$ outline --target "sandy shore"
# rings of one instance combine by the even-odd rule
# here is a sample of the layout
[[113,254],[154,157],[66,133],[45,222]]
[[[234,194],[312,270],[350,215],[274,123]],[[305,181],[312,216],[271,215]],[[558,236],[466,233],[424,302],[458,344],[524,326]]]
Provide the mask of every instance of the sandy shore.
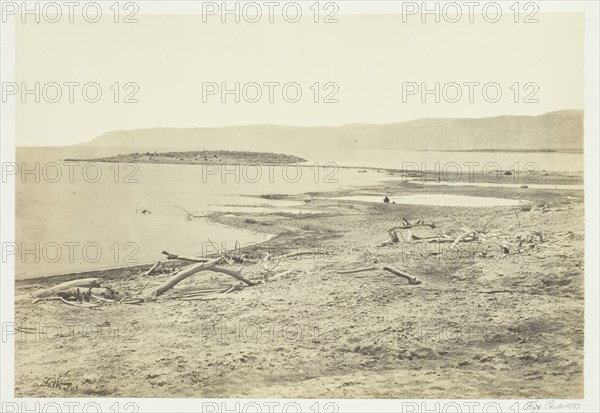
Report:
[[[211,220],[277,235],[268,242],[248,250],[248,255],[260,258],[267,250],[275,255],[302,250],[312,253],[269,263],[270,273],[262,263],[242,263],[245,276],[263,283],[208,301],[186,301],[167,298],[138,305],[115,305],[92,309],[72,307],[53,301],[32,304],[27,299],[16,302],[16,320],[21,331],[16,336],[16,397],[68,396],[169,397],[402,398],[580,398],[583,393],[584,242],[583,191],[427,186],[391,181],[375,187],[313,195],[312,201],[302,206],[309,214],[217,214]],[[431,244],[417,243],[380,246],[389,228],[402,224],[402,218],[437,222],[437,229],[417,228],[411,233],[423,237],[437,233],[459,234],[461,226],[477,227],[487,222],[491,230],[510,234],[511,240],[540,230],[548,241],[571,230],[573,236],[560,246],[549,245],[515,256],[504,256],[495,243],[465,243],[458,251],[436,250]],[[550,207],[549,212],[528,212],[526,207],[455,208],[364,203],[321,199],[339,195],[397,194],[436,193],[521,199]],[[184,263],[173,261],[151,276],[145,276],[146,266],[17,282],[17,296],[69,279],[97,276],[119,291],[137,291],[147,284],[148,289],[165,281],[168,272]],[[228,275],[204,272],[185,280],[174,289],[227,287],[239,283]],[[421,278],[422,285],[410,285],[404,280],[380,269],[387,264]],[[337,271],[373,266],[378,269],[355,274],[341,274]],[[289,199],[307,199],[305,195]]]

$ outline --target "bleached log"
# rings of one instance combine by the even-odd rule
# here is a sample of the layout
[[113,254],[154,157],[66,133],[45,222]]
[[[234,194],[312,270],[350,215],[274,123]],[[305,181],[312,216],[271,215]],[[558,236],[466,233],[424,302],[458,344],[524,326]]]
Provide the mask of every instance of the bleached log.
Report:
[[210,271],[223,273],[231,276],[245,283],[250,286],[251,286],[261,283],[259,282],[254,282],[242,276],[239,270],[235,271],[215,265],[223,259],[220,257],[210,261],[190,266],[179,272],[150,293],[150,298],[157,297],[161,295],[185,279],[198,272],[208,270]]
[[240,270],[236,271],[228,269],[223,267],[216,266],[212,266],[208,268],[210,271],[223,273],[231,276],[245,283],[250,286],[251,286],[255,285],[260,283],[258,282],[254,282],[242,276]]
[[465,242],[464,239],[469,236],[473,236],[472,237],[474,241],[476,238],[475,232],[471,230],[467,230],[458,236],[454,241],[451,246],[453,249],[460,241]]
[[52,296],[56,295],[60,291],[69,289],[73,287],[86,288],[91,288],[100,287],[102,282],[100,278],[85,278],[87,279],[82,279],[65,282],[49,288],[33,292],[32,295],[36,298],[40,298]]
[[161,295],[165,292],[172,288],[177,284],[192,275],[200,271],[207,269],[210,265],[214,265],[222,259],[220,257],[209,262],[199,264],[190,266],[177,273],[172,277],[159,286],[151,292],[151,297],[157,297]]

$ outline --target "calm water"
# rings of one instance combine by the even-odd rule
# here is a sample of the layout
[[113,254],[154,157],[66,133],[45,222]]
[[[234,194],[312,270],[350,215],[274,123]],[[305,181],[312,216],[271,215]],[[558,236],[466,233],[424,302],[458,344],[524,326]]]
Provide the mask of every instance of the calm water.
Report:
[[[268,226],[263,234],[209,223],[206,219],[186,220],[186,214],[178,206],[200,215],[215,211],[237,212],[281,210],[299,214],[296,202],[251,197],[247,195],[294,194],[329,191],[370,185],[391,178],[384,172],[369,171],[363,174],[356,169],[337,169],[325,166],[329,161],[345,166],[401,168],[403,162],[425,163],[431,169],[436,162],[497,162],[505,169],[517,162],[536,162],[541,170],[581,171],[581,154],[464,153],[432,152],[357,151],[347,150],[296,154],[319,163],[319,167],[207,167],[199,165],[163,165],[141,164],[135,166],[100,164],[100,170],[90,166],[84,171],[82,165],[69,167],[63,163],[62,159],[94,157],[123,153],[123,149],[111,148],[100,150],[81,147],[63,148],[19,148],[17,162],[25,162],[31,170],[36,162],[40,163],[40,182],[35,182],[35,174],[21,175],[17,182],[16,241],[20,249],[17,255],[17,278],[27,278],[152,262],[162,258],[161,250],[192,255],[214,252],[214,246],[209,239],[221,248],[233,248],[236,242],[246,245],[268,239]],[[139,209],[148,209],[152,214],[135,213]],[[428,200],[411,200],[416,203],[439,202]],[[128,148],[126,152],[145,151]]]
[[[339,165],[396,169],[408,169],[412,167],[431,170],[442,169],[456,163],[467,173],[471,164],[474,170],[482,170],[485,165],[496,163],[502,170],[515,169],[524,170],[526,164],[531,163],[540,171],[550,171],[583,172],[583,153],[559,153],[537,152],[530,153],[508,152],[449,152],[427,151],[401,151],[379,150],[358,151],[349,149],[337,150],[327,150],[313,153],[308,149],[304,151],[299,151],[296,155],[319,162],[335,162]],[[441,166],[436,168],[436,162]]]
[[[249,211],[256,212],[272,211],[276,208],[284,212],[299,213],[298,202],[250,197],[268,194],[297,194],[315,191],[331,191],[354,186],[362,186],[390,178],[384,173],[360,173],[355,169],[276,167],[206,167],[199,165],[118,164],[98,163],[92,167],[85,164],[69,166],[61,160],[78,155],[53,149],[19,149],[17,163],[25,162],[30,171],[39,163],[39,183],[35,174],[17,175],[16,241],[20,248],[16,272],[18,279],[152,262],[162,258],[161,251],[193,255],[215,252],[214,242],[220,248],[234,248],[237,243],[242,246],[265,240],[269,237],[268,226],[263,234],[210,223],[205,218],[186,220],[187,215],[178,205],[194,214],[201,215],[214,211],[237,212]],[[146,208],[151,214],[135,213]]]
[[[475,207],[516,206],[525,204],[527,202],[520,200],[508,199],[504,198],[482,197],[442,194],[418,194],[414,195],[394,196],[389,197],[390,201],[400,205],[428,205],[458,207]],[[382,203],[382,196],[354,196],[331,198],[335,199],[356,201],[378,203]]]

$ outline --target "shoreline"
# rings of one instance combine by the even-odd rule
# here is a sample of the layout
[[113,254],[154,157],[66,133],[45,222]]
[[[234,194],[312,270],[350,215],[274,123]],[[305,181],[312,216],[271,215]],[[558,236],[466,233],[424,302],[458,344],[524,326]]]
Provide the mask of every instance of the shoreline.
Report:
[[[396,179],[392,179],[378,182],[371,186],[350,188],[345,190],[313,192],[301,194],[278,194],[244,195],[252,198],[261,199],[275,196],[279,199],[302,201],[308,195],[315,197],[321,201],[326,201],[321,206],[321,213],[327,215],[327,203],[335,202],[349,204],[371,204],[373,202],[342,199],[342,197],[366,195],[378,195],[385,196],[390,186],[399,185],[404,187],[409,186],[408,193],[404,192],[403,195],[412,195],[422,193],[434,194],[445,193],[449,191],[455,192],[459,188],[466,190],[476,188],[488,190],[492,188],[499,188],[510,191],[522,191],[530,188],[519,188],[499,185],[481,186],[460,185],[454,186],[445,182],[437,184],[433,181],[419,182],[416,178],[408,179]],[[16,284],[39,284],[44,285],[51,284],[47,281],[54,280],[58,283],[82,278],[93,277],[111,279],[114,273],[130,273],[134,270],[145,271],[152,267],[157,261],[174,265],[181,262],[177,260],[166,260],[161,254],[157,260],[137,264],[65,273],[27,278],[15,278]],[[277,211],[276,206],[271,213],[213,211],[204,218],[213,223],[233,228],[241,229],[265,235],[266,239],[243,246],[240,250],[264,245],[271,241],[288,234],[281,232],[273,234],[264,232],[264,228],[248,225],[243,221],[260,216],[297,216],[298,214]],[[553,188],[551,184],[547,184],[548,188],[533,187],[532,190],[568,191],[583,192],[583,188]],[[486,206],[480,208],[484,209],[505,208],[515,208],[515,206]],[[237,219],[235,223],[229,222],[223,216],[233,216]],[[215,258],[219,253],[205,254],[202,258]],[[419,206],[414,204],[397,204],[398,207]],[[451,206],[452,209],[471,208],[468,206]],[[236,251],[236,246],[222,252],[226,253]],[[299,204],[294,208],[305,209],[307,205]],[[382,168],[365,168],[360,169],[366,169],[381,170]],[[314,209],[312,203],[307,208]],[[486,199],[490,194],[481,196]],[[499,198],[516,199],[501,196]],[[346,167],[350,169],[359,169],[353,167]],[[101,277],[104,273],[108,277]],[[320,215],[317,211],[316,216]]]
[[[80,271],[44,276],[40,276],[28,278],[15,278],[15,283],[51,284],[49,283],[43,283],[40,281],[53,280],[59,283],[87,277],[101,278],[99,275],[104,273],[108,274],[116,272],[126,272],[129,270],[149,270],[158,260],[164,264],[168,262],[174,263],[180,260],[167,260],[163,255],[161,259],[154,261],[129,265]],[[241,248],[248,248],[257,246],[269,242],[278,236],[278,234],[265,234],[265,239],[263,240],[248,244]],[[210,253],[203,255],[191,255],[197,258],[216,258],[220,253]],[[235,247],[221,251],[224,253],[229,253],[236,250]]]
[[[15,321],[22,330],[16,333],[15,394],[19,397],[88,397],[92,395],[119,397],[177,397],[400,398],[499,397],[522,398],[579,398],[583,393],[584,235],[582,190],[570,190],[418,186],[392,180],[374,186],[327,192],[327,196],[421,193],[471,195],[530,200],[534,206],[549,205],[549,211],[532,212],[526,207],[448,207],[335,201],[316,198],[300,207],[328,211],[316,214],[265,213],[222,213],[210,217],[217,223],[258,231],[269,231],[277,236],[249,250],[261,258],[267,245],[284,250],[307,250],[312,254],[270,261],[271,273],[259,262],[232,263],[231,268],[242,267],[245,278],[262,283],[206,301],[179,300],[169,292],[160,300],[134,305],[75,308],[53,300],[30,304],[26,298],[15,302]],[[436,229],[416,228],[411,233],[422,238],[443,232],[457,238],[463,225],[476,228],[487,223],[490,231],[507,232],[510,245],[534,231],[542,231],[544,239],[558,239],[568,232],[573,236],[562,246],[540,248],[523,255],[505,257],[493,242],[466,243],[455,251],[423,242],[387,244],[388,230],[404,221],[436,222]],[[115,291],[131,292],[157,287],[186,263],[175,260],[166,262],[149,277],[144,274],[150,265],[95,273]],[[227,275],[204,271],[177,284],[175,293],[201,289],[229,288],[237,282]],[[16,296],[25,297],[41,285],[56,284],[58,277],[16,281]],[[47,339],[34,340],[35,329],[58,325],[70,329]],[[41,387],[50,373],[73,383],[70,389]],[[406,280],[382,270],[383,265],[399,269],[423,281],[421,285],[409,285]],[[238,334],[236,330],[262,332],[258,339]],[[64,275],[62,280],[94,276],[88,273]],[[227,384],[241,375],[247,378],[233,388]],[[352,274],[342,272],[371,266],[373,270]],[[92,339],[82,333],[92,326],[98,334]],[[298,332],[293,340],[284,334],[291,328]],[[307,197],[301,194],[285,198],[299,200]],[[382,386],[373,387],[374,376]]]

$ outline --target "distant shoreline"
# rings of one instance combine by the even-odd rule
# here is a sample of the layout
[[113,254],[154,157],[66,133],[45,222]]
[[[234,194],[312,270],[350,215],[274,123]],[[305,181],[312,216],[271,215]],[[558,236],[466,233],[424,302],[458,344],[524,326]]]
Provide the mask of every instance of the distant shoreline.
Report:
[[424,152],[470,152],[501,153],[579,153],[583,154],[583,149],[445,149],[421,149],[415,151]]
[[[561,153],[580,154],[584,153],[584,149],[407,149],[407,151],[422,152],[438,152],[491,153]],[[17,145],[15,149],[54,149],[73,148],[110,149],[116,148],[126,150],[131,148],[126,146],[120,147],[89,147],[81,145],[53,146],[21,146]],[[229,151],[225,150],[197,151],[187,150],[184,148],[177,148],[161,147],[164,151],[158,153],[173,152],[181,153],[186,152],[209,152],[213,153],[224,152],[246,152],[250,154],[257,154],[289,156],[294,156],[285,154],[261,152],[243,151]],[[134,147],[130,149],[136,149],[142,153],[156,152],[157,147],[152,147],[142,148],[138,147]],[[98,159],[110,158],[129,155],[130,154],[122,154],[100,158]],[[299,160],[295,162],[301,162],[307,160]],[[400,150],[398,149],[388,149],[391,150]],[[182,149],[180,150],[172,150],[174,149]],[[361,149],[369,151],[369,149]],[[303,159],[298,157],[294,158]]]

